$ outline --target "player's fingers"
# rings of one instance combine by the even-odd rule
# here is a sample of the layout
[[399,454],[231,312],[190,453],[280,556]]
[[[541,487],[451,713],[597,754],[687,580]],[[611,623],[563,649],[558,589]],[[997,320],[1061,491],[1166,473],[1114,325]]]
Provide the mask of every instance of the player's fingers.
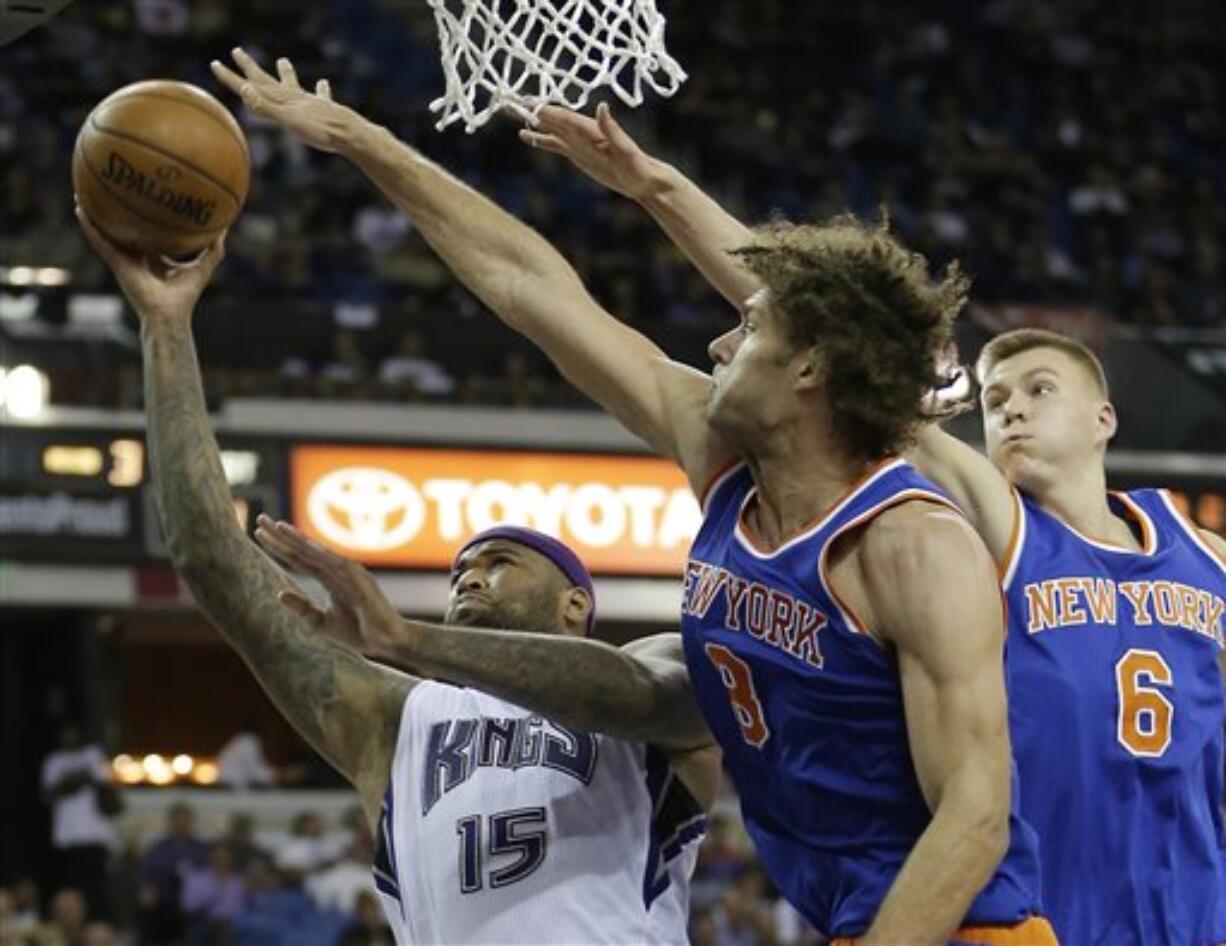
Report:
[[298,570],[315,578],[334,596],[353,599],[353,588],[345,573],[348,561],[303,534],[287,523],[279,522],[274,527],[286,557],[293,562]]
[[295,68],[290,60],[285,57],[279,57],[276,62],[276,67],[278,76],[283,83],[290,88],[296,90],[300,90],[301,86]]
[[284,544],[278,540],[275,533],[263,527],[257,527],[253,534],[256,541],[263,551],[281,566],[289,571],[298,572]]
[[255,539],[266,551],[292,572],[303,574],[322,580],[321,570],[316,562],[304,555],[292,544],[288,542],[273,529],[261,524],[255,531]]
[[538,130],[552,134],[574,133],[590,135],[596,132],[595,125],[590,118],[570,109],[557,106],[544,106],[538,113]]
[[543,134],[526,129],[521,129],[519,133],[519,139],[532,148],[568,156],[568,147],[564,141],[553,135]]
[[504,106],[507,112],[516,119],[531,127],[536,127],[539,122],[537,115],[531,110],[516,102],[508,102]]
[[294,591],[285,590],[279,593],[278,600],[286,609],[304,618],[317,627],[322,625],[326,619],[325,613],[303,595]]
[[219,60],[213,60],[210,64],[210,69],[219,82],[235,94],[241,94],[241,90],[245,82],[244,78],[235,72]]
[[248,80],[257,80],[272,81],[272,77],[258,64],[254,58],[241,47],[234,47],[231,52],[232,57]]
[[319,97],[328,101],[332,101],[332,93],[329,80],[325,79],[321,79],[316,82],[315,92]]
[[119,249],[104,236],[97,229],[78,205],[74,211],[79,224],[87,240],[103,260],[109,265],[118,262],[122,259]]
[[613,118],[611,109],[606,102],[598,104],[596,120],[602,134],[615,148],[622,151],[629,150],[635,147],[634,141]]
[[321,562],[344,561],[342,557],[308,536],[288,521],[278,520],[274,523],[269,519],[281,538],[301,553]]
[[243,82],[238,91],[245,107],[254,114],[264,114],[268,109],[269,102],[251,82]]

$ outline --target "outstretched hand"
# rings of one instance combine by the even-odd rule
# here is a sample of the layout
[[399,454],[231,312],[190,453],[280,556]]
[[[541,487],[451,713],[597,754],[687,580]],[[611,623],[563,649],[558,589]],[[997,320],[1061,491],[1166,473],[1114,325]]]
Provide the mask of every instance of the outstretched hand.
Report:
[[177,319],[189,320],[199,298],[224,256],[224,233],[216,242],[190,263],[179,264],[130,252],[112,241],[97,228],[78,206],[75,211],[79,224],[89,243],[112,271],[122,291],[142,320]]
[[658,163],[643,151],[629,134],[615,121],[607,104],[602,103],[597,107],[594,119],[558,106],[546,106],[539,111],[533,125],[520,131],[520,139],[532,147],[562,155],[567,158],[579,169],[602,185],[632,199],[638,200],[646,196],[658,171]]
[[230,53],[241,75],[218,60],[213,60],[210,65],[214,76],[224,85],[241,98],[245,106],[253,113],[267,118],[313,147],[328,152],[338,152],[348,137],[347,128],[355,114],[352,110],[333,101],[329,80],[319,79],[313,93],[302,88],[293,64],[285,57],[276,61],[277,78],[268,73],[243,48],[237,47]]
[[369,657],[390,657],[394,645],[402,636],[401,629],[403,621],[367,570],[357,563],[338,555],[304,534],[289,523],[262,515],[258,518],[255,538],[263,549],[294,572],[315,578],[329,594],[330,601],[326,608],[321,608],[300,590],[286,589],[279,594],[280,603],[338,642]]

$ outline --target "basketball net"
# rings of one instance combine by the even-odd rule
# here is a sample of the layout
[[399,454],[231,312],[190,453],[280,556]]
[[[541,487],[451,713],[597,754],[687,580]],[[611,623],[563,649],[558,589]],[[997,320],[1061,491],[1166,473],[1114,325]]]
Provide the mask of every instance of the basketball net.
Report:
[[446,93],[429,106],[440,117],[436,126],[440,130],[460,120],[470,134],[501,109],[534,113],[547,103],[581,110],[594,90],[606,85],[630,108],[642,104],[645,85],[664,97],[674,94],[687,75],[664,47],[665,18],[657,11],[654,0],[429,0],[438,26]]

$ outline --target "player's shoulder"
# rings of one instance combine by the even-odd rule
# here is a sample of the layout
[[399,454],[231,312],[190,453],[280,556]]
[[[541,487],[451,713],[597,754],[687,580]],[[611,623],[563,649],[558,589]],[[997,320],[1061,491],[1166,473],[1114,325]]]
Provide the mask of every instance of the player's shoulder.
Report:
[[1202,539],[1209,547],[1221,560],[1223,565],[1226,566],[1226,539],[1217,533],[1205,528],[1201,528],[1198,530]]
[[974,528],[958,510],[936,498],[921,497],[905,500],[886,508],[865,524],[856,551],[861,571],[873,591],[899,590],[905,584],[943,580],[962,565],[991,565],[991,559],[983,542]]

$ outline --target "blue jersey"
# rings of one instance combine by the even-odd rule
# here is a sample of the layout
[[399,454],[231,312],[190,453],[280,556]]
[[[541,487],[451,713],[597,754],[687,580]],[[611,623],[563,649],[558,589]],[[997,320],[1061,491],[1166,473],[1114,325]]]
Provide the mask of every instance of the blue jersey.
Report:
[[[894,655],[860,627],[834,596],[825,578],[826,555],[838,537],[893,505],[914,499],[950,502],[902,460],[892,459],[876,468],[819,521],[772,552],[759,548],[741,520],[755,489],[746,466],[734,467],[708,490],[703,521],[686,568],[682,623],[686,657],[693,688],[738,792],[746,826],[769,876],[785,897],[824,934],[852,937],[866,932],[905,860],[932,818],[917,780],[909,747],[899,673]],[[1035,834],[1014,816],[1010,851],[968,913],[967,924],[1012,925],[1039,911]]]
[[1145,490],[1111,496],[1115,511],[1137,522],[1144,540],[1143,553],[1110,546],[1082,536],[1028,498],[1018,497],[1018,526],[1003,580],[1010,612],[1008,667],[1013,747],[1021,774],[1021,810],[1040,838],[1044,907],[1063,943],[1077,946],[1205,946],[1226,942],[1226,841],[1223,831],[1223,731],[1226,709],[1217,658],[1222,647],[1226,570],[1194,528],[1181,517],[1165,492]]

